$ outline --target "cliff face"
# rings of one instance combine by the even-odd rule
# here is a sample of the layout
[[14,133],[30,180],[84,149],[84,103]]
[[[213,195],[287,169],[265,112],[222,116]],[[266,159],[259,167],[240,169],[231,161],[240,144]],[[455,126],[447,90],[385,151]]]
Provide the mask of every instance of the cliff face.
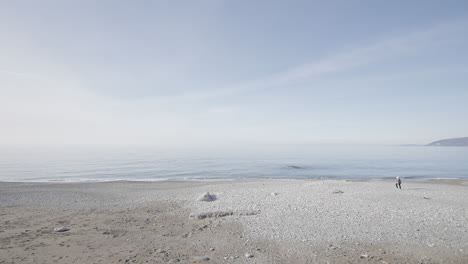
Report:
[[427,145],[428,146],[468,146],[468,137],[465,137],[461,138],[457,138],[445,139],[433,142]]

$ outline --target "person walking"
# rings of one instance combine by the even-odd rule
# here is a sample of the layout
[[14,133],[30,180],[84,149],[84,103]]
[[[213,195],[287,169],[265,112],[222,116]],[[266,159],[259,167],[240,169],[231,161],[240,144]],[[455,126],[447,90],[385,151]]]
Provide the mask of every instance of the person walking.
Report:
[[396,188],[402,189],[401,188],[401,180],[399,176],[397,176],[396,179],[397,183],[396,181]]

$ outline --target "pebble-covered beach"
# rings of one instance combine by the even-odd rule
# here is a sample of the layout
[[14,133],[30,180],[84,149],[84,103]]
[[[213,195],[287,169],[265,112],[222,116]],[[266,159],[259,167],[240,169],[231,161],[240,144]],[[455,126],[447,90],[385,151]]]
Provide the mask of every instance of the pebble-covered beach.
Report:
[[401,191],[391,181],[299,180],[237,180],[216,182],[186,181],[82,183],[0,183],[0,263],[328,263],[468,263],[468,181],[450,180],[430,182],[403,182]]

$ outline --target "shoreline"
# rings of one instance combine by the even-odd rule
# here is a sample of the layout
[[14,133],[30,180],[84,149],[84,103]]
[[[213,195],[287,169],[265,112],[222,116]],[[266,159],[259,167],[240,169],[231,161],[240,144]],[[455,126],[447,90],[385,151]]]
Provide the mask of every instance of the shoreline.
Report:
[[[174,178],[136,179],[111,179],[107,180],[99,179],[90,179],[68,180],[62,180],[58,179],[54,180],[0,180],[0,184],[3,183],[56,183],[60,184],[63,183],[103,183],[126,182],[145,182],[149,183],[168,182],[227,182],[250,181],[276,181],[287,180],[310,181],[339,181],[362,182],[385,181],[391,182],[396,180],[395,179],[386,177],[387,178],[366,178],[362,179],[358,178],[252,178],[193,178],[189,179],[185,178],[181,179]],[[408,177],[410,178],[401,177],[402,180],[406,182],[422,182],[420,183],[429,182],[456,182],[461,183],[468,182],[468,178],[426,178]]]
[[[467,263],[468,257],[468,180],[448,180],[429,182],[403,181],[402,190],[396,189],[392,180],[370,180],[366,181],[301,179],[249,179],[233,181],[171,181],[149,182],[133,181],[56,183],[0,182],[0,263],[183,263],[323,263],[328,261],[335,263]],[[196,200],[204,192],[208,192],[217,198],[210,203]],[[71,231],[60,233],[52,231],[57,227],[66,227]],[[254,255],[247,258],[245,254]]]

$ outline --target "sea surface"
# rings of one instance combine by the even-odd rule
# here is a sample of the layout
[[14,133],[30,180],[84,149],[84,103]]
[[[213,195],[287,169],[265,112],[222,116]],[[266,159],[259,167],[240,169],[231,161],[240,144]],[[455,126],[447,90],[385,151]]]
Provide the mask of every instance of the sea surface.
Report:
[[62,182],[132,180],[132,181],[224,179],[269,178],[300,179],[306,178],[321,179],[384,179],[399,176],[406,179],[423,180],[442,178],[468,178],[468,147],[388,146],[332,146],[310,145],[308,146],[279,146],[220,149],[214,148],[201,150],[191,149],[168,150],[153,148],[116,148],[102,147],[98,148],[82,147],[1,147],[0,152],[0,181],[25,181],[44,182],[57,181]]

